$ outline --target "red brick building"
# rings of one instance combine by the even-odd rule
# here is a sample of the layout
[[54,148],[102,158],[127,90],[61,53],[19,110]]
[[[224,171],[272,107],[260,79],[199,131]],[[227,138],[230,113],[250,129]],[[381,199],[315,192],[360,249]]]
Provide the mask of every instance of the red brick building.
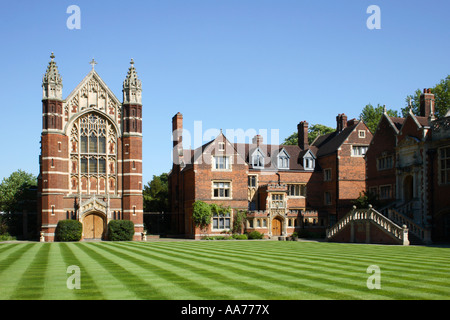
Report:
[[423,242],[450,240],[450,201],[448,196],[450,192],[450,113],[441,119],[436,119],[434,115],[435,98],[430,89],[425,89],[420,98],[420,112],[417,116],[410,110],[406,118],[395,118],[383,115],[366,156],[367,170],[367,189],[378,195],[379,199],[383,201],[380,209],[395,222],[407,225],[412,236]]
[[[205,235],[215,235],[229,232],[232,226],[234,213],[240,210],[247,211],[246,231],[258,230],[267,237],[285,237],[305,229],[311,232],[323,233],[328,225],[336,220],[338,216],[351,208],[351,201],[357,198],[361,192],[365,190],[365,165],[363,157],[372,137],[364,123],[356,120],[347,121],[346,115],[338,115],[336,132],[319,137],[309,146],[308,141],[308,123],[304,121],[298,124],[298,145],[275,145],[265,144],[262,135],[254,136],[251,143],[237,143],[229,140],[222,132],[214,139],[194,150],[183,148],[183,116],[179,113],[172,118],[173,142],[173,165],[169,178],[169,190],[171,211],[179,216],[180,233],[191,238],[199,238]],[[195,227],[192,218],[193,204],[196,200],[231,207],[229,214],[222,216],[214,216],[207,230],[201,230]]]
[[110,220],[117,219],[131,220],[135,226],[135,239],[140,239],[143,226],[142,175],[142,123],[141,82],[138,77],[132,60],[123,85],[123,102],[118,100],[94,69],[95,61],[92,61],[92,69],[74,90],[64,100],[62,96],[62,80],[52,54],[50,63],[43,78],[43,104],[40,167],[40,173],[38,177],[39,198],[38,205],[39,221],[42,235],[46,241],[53,241],[56,227],[59,220],[68,219],[76,219],[83,223],[83,239],[99,239],[107,237],[107,224]]

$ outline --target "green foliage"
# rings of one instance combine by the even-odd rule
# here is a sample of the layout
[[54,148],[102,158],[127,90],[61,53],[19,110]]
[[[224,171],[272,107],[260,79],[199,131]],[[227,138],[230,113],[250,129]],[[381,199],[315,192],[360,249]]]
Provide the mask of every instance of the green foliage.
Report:
[[250,232],[247,236],[248,236],[248,239],[263,239],[264,235],[264,234],[259,232],[255,230],[255,231]]
[[193,205],[193,219],[195,226],[199,227],[202,229],[206,228],[206,226],[210,224],[212,216],[212,210],[210,205],[202,201],[198,200]]
[[37,184],[37,178],[33,175],[21,170],[19,170],[12,173],[8,178],[4,178],[0,184],[0,211],[9,213],[16,212],[21,212],[25,210],[35,209],[35,202],[29,200],[36,200],[37,192],[36,188]]
[[[437,118],[441,118],[445,116],[450,107],[450,74],[444,79],[443,79],[437,84],[434,87],[430,88],[432,93],[435,95],[435,115]],[[421,89],[417,89],[412,95],[408,95],[405,100],[407,104],[407,106],[401,109],[403,117],[407,117],[409,110],[409,105],[411,101],[412,112],[416,115],[420,115],[420,97],[423,91]]]
[[148,183],[144,187],[143,193],[144,203],[144,212],[168,212],[170,209],[169,205],[168,178],[168,173],[164,173],[159,176],[153,175],[153,179]]
[[379,206],[379,200],[377,195],[373,193],[369,192],[363,191],[358,198],[353,201],[353,205],[354,205],[359,209],[365,209],[369,208],[369,205],[371,205],[375,208]]
[[[308,143],[311,144],[318,136],[327,134],[335,131],[335,129],[324,125],[318,124],[317,124],[310,126],[308,129]],[[298,132],[294,132],[294,133],[284,140],[283,145],[297,145],[298,143]]]
[[[380,121],[384,111],[384,106],[383,106],[379,104],[375,108],[372,104],[367,104],[363,109],[360,115],[361,120],[362,120],[373,134],[374,134],[377,128],[379,121]],[[398,112],[394,110],[390,109],[387,109],[387,114],[392,117],[398,117]]]
[[244,227],[244,223],[247,215],[247,212],[244,210],[235,210],[233,221],[232,232],[235,233],[241,233]]
[[231,236],[227,235],[228,236],[221,236],[223,235],[217,236],[206,236],[201,239],[206,240],[247,240],[248,238],[246,234],[232,234]]
[[76,220],[60,220],[57,225],[55,232],[55,241],[59,241],[70,242],[80,241],[82,234],[82,224],[80,221]]
[[113,241],[132,241],[135,231],[133,222],[128,220],[111,220],[108,224],[108,240]]

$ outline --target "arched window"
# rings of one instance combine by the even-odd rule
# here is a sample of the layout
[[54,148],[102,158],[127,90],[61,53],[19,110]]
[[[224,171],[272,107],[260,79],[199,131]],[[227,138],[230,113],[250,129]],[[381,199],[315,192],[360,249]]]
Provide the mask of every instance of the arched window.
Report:
[[[70,156],[72,168],[70,179],[79,179],[78,190],[71,190],[74,192],[88,194],[116,193],[115,186],[111,179],[116,180],[117,155],[116,153],[117,133],[113,124],[104,117],[96,113],[88,113],[75,120],[71,132],[71,143],[76,146],[72,150]],[[85,185],[81,183],[81,178],[86,178],[91,181],[95,181],[94,185],[91,183]],[[110,183],[106,183],[106,181],[111,181]],[[92,177],[96,179],[89,179]]]

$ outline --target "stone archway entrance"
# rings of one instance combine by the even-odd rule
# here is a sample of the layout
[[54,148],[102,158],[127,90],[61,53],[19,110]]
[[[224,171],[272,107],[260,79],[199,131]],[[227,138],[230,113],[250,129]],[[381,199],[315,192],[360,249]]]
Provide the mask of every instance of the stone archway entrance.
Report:
[[91,214],[86,215],[83,220],[83,238],[86,239],[101,239],[104,237],[105,231],[105,221],[103,217],[99,214],[95,213],[91,213]]
[[282,234],[282,221],[280,219],[276,218],[275,217],[272,221],[272,236],[281,236]]

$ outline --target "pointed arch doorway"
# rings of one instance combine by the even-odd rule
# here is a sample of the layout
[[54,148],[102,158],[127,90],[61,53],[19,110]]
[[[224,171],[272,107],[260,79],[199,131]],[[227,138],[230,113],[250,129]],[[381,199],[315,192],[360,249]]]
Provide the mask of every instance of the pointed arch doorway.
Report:
[[83,238],[86,239],[94,239],[99,240],[103,238],[106,230],[105,226],[106,224],[103,216],[97,213],[91,213],[87,215],[86,215],[83,220]]

